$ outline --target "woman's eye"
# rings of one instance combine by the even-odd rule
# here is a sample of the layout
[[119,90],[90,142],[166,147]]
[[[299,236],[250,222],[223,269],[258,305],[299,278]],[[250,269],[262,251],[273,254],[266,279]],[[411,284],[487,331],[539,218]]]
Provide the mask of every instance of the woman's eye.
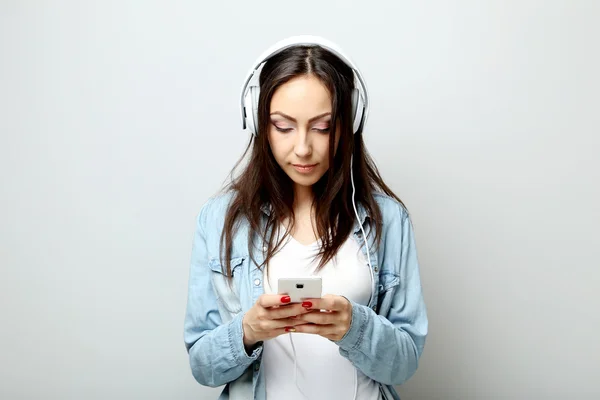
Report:
[[317,132],[324,133],[328,133],[330,131],[330,127],[329,126],[326,126],[322,127],[314,127],[313,129],[317,131]]
[[[330,127],[322,124],[323,125],[318,125],[313,127],[312,130],[313,130],[320,133],[329,133],[330,129]],[[290,132],[294,129],[291,127],[287,127],[273,123],[274,128],[279,132],[286,133]]]
[[279,126],[275,124],[273,124],[276,130],[280,132],[286,133],[291,131],[293,129],[291,128],[286,128]]

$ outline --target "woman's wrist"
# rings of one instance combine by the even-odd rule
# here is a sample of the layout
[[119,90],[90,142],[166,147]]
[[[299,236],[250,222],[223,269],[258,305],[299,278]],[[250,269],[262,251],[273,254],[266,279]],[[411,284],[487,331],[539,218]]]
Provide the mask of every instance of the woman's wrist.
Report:
[[243,343],[246,350],[248,354],[250,354],[256,346],[256,345],[258,341],[251,337],[250,333],[251,331],[250,327],[246,325],[246,314],[242,320],[242,325]]

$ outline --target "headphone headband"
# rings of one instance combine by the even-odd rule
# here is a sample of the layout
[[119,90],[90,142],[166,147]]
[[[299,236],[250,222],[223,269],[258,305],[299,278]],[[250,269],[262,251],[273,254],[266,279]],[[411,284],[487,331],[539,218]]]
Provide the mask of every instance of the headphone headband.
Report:
[[349,57],[334,43],[321,37],[306,35],[300,35],[287,38],[276,43],[261,54],[252,66],[245,79],[241,94],[241,105],[242,127],[249,129],[253,135],[257,135],[258,131],[257,127],[258,123],[257,113],[259,93],[259,79],[264,63],[277,54],[291,47],[303,45],[317,45],[331,52],[339,58],[353,70],[355,87],[352,100],[353,106],[353,131],[355,134],[366,121],[368,115],[369,105],[368,93],[366,85],[361,73]]

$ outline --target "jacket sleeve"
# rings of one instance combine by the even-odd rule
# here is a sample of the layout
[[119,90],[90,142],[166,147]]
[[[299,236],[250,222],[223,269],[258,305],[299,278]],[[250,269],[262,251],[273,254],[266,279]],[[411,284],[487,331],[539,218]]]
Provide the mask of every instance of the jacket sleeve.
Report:
[[398,272],[399,284],[390,289],[394,293],[381,295],[391,296],[390,310],[385,316],[379,315],[369,307],[352,302],[352,319],[350,328],[344,337],[337,342],[341,355],[347,358],[366,375],[379,382],[389,385],[400,385],[410,378],[415,372],[424,347],[428,329],[428,320],[422,292],[413,227],[406,211],[399,205],[399,211],[384,229],[384,250],[379,255],[380,266],[386,263],[394,263],[392,270]]
[[212,272],[208,264],[207,242],[205,229],[207,213],[206,204],[198,214],[197,222],[193,244],[188,286],[188,295],[184,326],[184,339],[193,376],[202,385],[214,387],[223,385],[236,379],[258,358],[262,347],[256,348],[250,356],[246,353],[243,343],[242,321],[243,313],[239,314],[227,323],[223,323],[219,312],[217,296],[214,291],[211,279]]

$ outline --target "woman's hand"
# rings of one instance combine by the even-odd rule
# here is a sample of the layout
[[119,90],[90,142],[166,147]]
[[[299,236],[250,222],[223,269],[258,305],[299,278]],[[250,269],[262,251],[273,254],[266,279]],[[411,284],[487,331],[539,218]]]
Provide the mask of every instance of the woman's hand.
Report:
[[290,297],[286,295],[263,294],[258,299],[251,309],[247,311],[243,318],[242,323],[244,335],[242,339],[247,350],[251,348],[257,343],[278,336],[287,332],[293,331],[293,327],[307,323],[295,317],[310,312],[307,308],[303,307],[302,304],[290,304]]
[[342,296],[328,294],[319,299],[308,299],[301,304],[310,312],[299,316],[296,319],[306,324],[295,327],[295,331],[305,333],[317,334],[333,341],[341,340],[350,328],[352,317],[352,306],[348,299]]

